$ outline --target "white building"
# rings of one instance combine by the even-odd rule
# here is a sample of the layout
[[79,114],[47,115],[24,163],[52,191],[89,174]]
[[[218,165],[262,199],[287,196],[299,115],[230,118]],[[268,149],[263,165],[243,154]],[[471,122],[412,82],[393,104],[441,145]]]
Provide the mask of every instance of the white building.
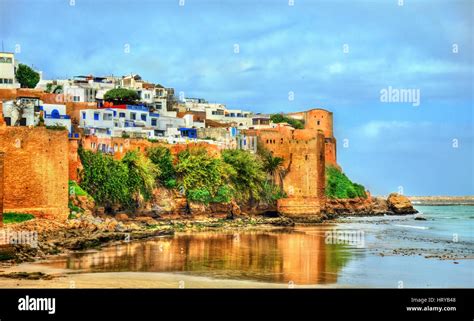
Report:
[[19,98],[15,100],[3,101],[3,115],[7,126],[34,126],[37,124],[36,113],[40,111],[40,107],[41,101],[36,98],[28,98]]
[[71,121],[70,117],[66,113],[66,106],[58,104],[43,104],[40,108],[43,112],[44,122],[45,126],[61,126],[67,128],[70,134],[72,132]]
[[97,136],[120,137],[124,136],[148,138],[167,137],[181,137],[180,128],[190,128],[194,127],[192,115],[187,115],[183,118],[164,116],[155,112],[149,112],[148,108],[143,106],[123,105],[119,105],[111,108],[93,109],[89,109],[81,110],[80,125],[84,129],[86,134],[93,134]]
[[3,114],[7,126],[37,126],[40,122],[41,111],[43,112],[44,126],[61,126],[66,128],[70,134],[72,130],[70,117],[66,113],[66,106],[57,104],[42,104],[42,101],[36,98],[20,98],[16,100],[5,101],[3,104]]
[[16,68],[16,64],[15,57],[13,53],[4,52],[0,52],[0,88],[19,88],[20,84],[16,80],[15,74]]
[[109,110],[105,109],[85,109],[81,110],[81,114],[79,123],[80,127],[85,128],[85,134],[93,134],[99,137],[111,136],[114,125],[113,116],[113,112]]

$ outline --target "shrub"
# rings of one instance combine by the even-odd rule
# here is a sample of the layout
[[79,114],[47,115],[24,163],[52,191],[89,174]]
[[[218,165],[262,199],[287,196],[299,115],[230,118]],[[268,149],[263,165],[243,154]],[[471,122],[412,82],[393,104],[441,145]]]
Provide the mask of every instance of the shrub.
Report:
[[114,160],[111,156],[100,153],[96,153],[79,148],[79,154],[83,167],[81,174],[81,181],[80,185],[85,191],[91,195],[98,204],[105,205],[121,204],[127,207],[131,205],[132,198],[130,189],[128,185],[128,169],[126,165],[119,161]]
[[35,218],[34,215],[25,213],[8,212],[3,214],[3,223],[6,224],[14,223],[18,223],[34,219]]
[[270,116],[270,120],[274,123],[287,123],[296,129],[304,129],[304,122],[300,120],[294,119],[286,116],[282,114],[274,114]]
[[47,129],[52,130],[56,130],[61,131],[66,130],[68,129],[64,126],[57,124],[56,125],[52,125],[46,126]]
[[343,173],[335,167],[331,166],[326,166],[326,188],[325,192],[327,197],[332,198],[338,199],[345,198],[367,197],[364,186],[354,183]]
[[266,174],[263,168],[263,165],[260,159],[255,155],[243,150],[226,150],[222,152],[222,160],[231,167],[228,171],[229,180],[232,185],[235,195],[238,200],[246,201],[250,199],[260,199],[262,192],[262,185],[266,180]]
[[167,188],[172,188],[176,187],[176,172],[173,165],[173,157],[169,149],[165,147],[159,146],[159,147],[148,148],[147,154],[150,159],[154,164],[158,166],[160,173],[158,176],[158,179],[161,185],[165,186]]
[[69,194],[73,194],[77,196],[88,196],[87,192],[82,189],[77,183],[76,181],[72,180],[70,180],[68,186],[69,184]]
[[226,167],[220,159],[210,156],[204,148],[198,148],[196,149],[186,149],[178,154],[178,162],[175,168],[177,176],[179,180],[179,185],[183,187],[185,191],[196,189],[207,189],[213,196],[218,188],[225,183],[226,171]]
[[196,148],[194,149],[186,149],[178,154],[178,162],[175,169],[178,180],[178,185],[182,187],[190,200],[205,203],[211,202],[218,193],[220,188],[227,184],[228,174],[232,169],[220,159],[210,156],[204,148]]
[[136,151],[130,151],[126,153],[121,162],[126,165],[128,172],[128,186],[135,200],[137,200],[139,195],[143,196],[145,200],[150,200],[155,185],[156,179],[160,172],[158,167],[150,161],[151,160],[142,154]]

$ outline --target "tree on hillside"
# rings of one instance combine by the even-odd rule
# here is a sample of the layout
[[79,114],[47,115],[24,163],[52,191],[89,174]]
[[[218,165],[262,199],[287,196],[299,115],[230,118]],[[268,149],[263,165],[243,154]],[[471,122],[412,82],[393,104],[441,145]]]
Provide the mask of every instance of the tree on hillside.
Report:
[[261,159],[263,164],[263,169],[271,178],[272,184],[276,185],[276,178],[279,178],[280,187],[283,188],[283,179],[288,171],[283,165],[284,159],[280,157],[276,157],[267,149],[259,142],[257,146],[257,152]]
[[17,99],[12,105],[12,109],[16,111],[17,118],[15,122],[14,126],[20,126],[24,115],[26,110],[29,108],[34,108],[30,106],[27,103],[20,99]]
[[113,102],[115,104],[132,104],[137,103],[135,102],[139,100],[139,97],[136,91],[128,89],[122,88],[117,88],[107,91],[104,95],[104,100],[109,102]]
[[148,200],[151,198],[156,179],[160,173],[158,166],[152,163],[150,159],[146,157],[142,154],[136,151],[128,151],[123,158],[121,162],[128,168],[128,180],[127,184],[130,190],[133,194],[133,198],[137,204],[141,198]]
[[274,114],[270,116],[270,120],[274,123],[287,123],[291,126],[296,129],[304,129],[304,122],[301,120],[296,119],[289,117],[286,116],[282,114]]
[[40,80],[40,76],[38,72],[34,71],[33,69],[28,66],[23,64],[19,64],[15,75],[17,80],[21,85],[22,88],[34,88]]

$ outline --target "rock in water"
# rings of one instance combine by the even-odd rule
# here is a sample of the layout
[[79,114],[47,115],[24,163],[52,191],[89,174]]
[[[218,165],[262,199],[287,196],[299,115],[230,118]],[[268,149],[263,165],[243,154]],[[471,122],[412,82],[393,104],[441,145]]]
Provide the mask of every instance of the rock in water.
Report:
[[418,212],[412,205],[411,201],[405,196],[401,195],[397,193],[391,193],[387,199],[389,207],[395,214],[411,214],[418,213]]

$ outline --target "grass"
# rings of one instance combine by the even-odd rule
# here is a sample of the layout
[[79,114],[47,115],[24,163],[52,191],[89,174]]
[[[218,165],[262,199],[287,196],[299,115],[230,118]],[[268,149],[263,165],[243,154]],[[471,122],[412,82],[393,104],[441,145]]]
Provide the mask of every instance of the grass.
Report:
[[344,199],[360,197],[365,198],[367,197],[364,186],[353,182],[343,173],[338,169],[332,166],[326,166],[326,196],[333,199]]
[[69,190],[71,195],[72,193],[70,192],[72,192],[77,196],[87,196],[88,194],[78,185],[76,181],[70,180],[69,183]]
[[14,223],[18,223],[30,220],[35,218],[34,215],[29,214],[25,213],[20,213],[10,212],[8,213],[4,213],[3,216],[3,223],[6,224]]
[[64,126],[60,125],[49,125],[51,126],[46,126],[47,129],[52,130],[56,130],[61,131],[66,130],[68,129]]

